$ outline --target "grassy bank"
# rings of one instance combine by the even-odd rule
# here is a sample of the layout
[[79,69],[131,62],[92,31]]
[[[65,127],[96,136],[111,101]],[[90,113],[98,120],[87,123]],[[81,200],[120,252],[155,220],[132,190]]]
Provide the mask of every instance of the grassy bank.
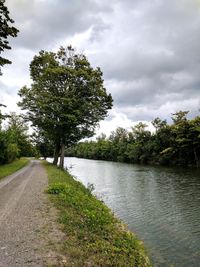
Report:
[[30,159],[21,158],[23,159],[20,159],[16,160],[11,163],[0,166],[0,179],[9,175],[10,175],[15,172],[22,168],[27,164],[28,164],[29,160]]
[[76,181],[66,172],[55,167],[51,164],[45,162],[44,164],[47,170],[49,179],[49,186],[47,190],[51,199],[59,210],[59,220],[63,227],[63,230],[66,234],[66,239],[63,245],[62,252],[66,255],[68,262],[65,266],[132,266],[130,267],[139,266],[151,266],[141,241],[136,238],[133,233],[127,231],[124,225],[119,220],[114,217],[109,208],[91,194],[90,190],[85,188],[81,183]]

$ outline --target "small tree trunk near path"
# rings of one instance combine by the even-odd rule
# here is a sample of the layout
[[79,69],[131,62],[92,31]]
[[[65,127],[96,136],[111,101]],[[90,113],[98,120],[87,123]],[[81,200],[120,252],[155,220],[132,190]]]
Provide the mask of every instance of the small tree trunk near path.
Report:
[[57,167],[59,155],[60,149],[60,144],[56,144],[55,151],[54,152],[54,156],[53,165],[56,165]]
[[60,160],[59,167],[63,169],[64,167],[64,163],[65,149],[65,145],[63,142],[61,145],[61,151]]

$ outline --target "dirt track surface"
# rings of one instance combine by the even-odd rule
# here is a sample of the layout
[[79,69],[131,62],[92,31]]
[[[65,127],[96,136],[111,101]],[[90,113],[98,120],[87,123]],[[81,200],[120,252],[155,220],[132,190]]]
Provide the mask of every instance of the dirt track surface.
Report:
[[29,266],[46,266],[46,264],[54,261],[52,252],[49,244],[58,241],[60,237],[59,231],[54,229],[55,227],[53,220],[55,220],[55,214],[52,214],[48,199],[44,192],[47,185],[47,176],[43,167],[39,161],[33,160],[29,165],[12,175],[0,181],[0,267]]

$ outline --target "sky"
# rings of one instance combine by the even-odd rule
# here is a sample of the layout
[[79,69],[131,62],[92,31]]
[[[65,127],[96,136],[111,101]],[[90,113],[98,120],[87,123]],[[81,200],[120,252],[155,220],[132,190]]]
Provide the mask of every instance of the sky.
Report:
[[158,117],[170,121],[171,114],[181,110],[189,110],[189,119],[199,115],[200,101],[200,0],[96,0],[6,0],[6,4],[9,8],[11,17],[15,20],[15,25],[20,31],[17,38],[9,39],[12,49],[2,54],[10,59],[14,63],[3,68],[3,76],[0,76],[0,103],[7,105],[7,110],[20,112],[16,104],[19,99],[17,93],[20,88],[31,83],[29,76],[29,65],[32,59],[40,50],[55,51],[61,46],[72,45],[78,52],[82,52],[87,56],[93,67],[99,66],[102,70],[104,75],[104,84],[108,92],[112,94],[114,101],[114,105],[107,118],[101,123],[97,133],[104,132],[108,134],[117,127],[131,128],[139,121],[149,122]]

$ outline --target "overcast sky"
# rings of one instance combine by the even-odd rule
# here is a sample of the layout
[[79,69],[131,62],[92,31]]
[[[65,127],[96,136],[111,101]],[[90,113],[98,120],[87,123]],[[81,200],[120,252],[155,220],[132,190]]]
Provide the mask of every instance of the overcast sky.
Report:
[[80,52],[85,53],[94,67],[99,66],[104,74],[105,86],[114,98],[114,106],[109,116],[101,125],[100,132],[108,132],[118,126],[127,127],[131,126],[138,121],[150,121],[157,117],[169,120],[171,113],[181,110],[190,110],[190,118],[199,115],[200,101],[200,0],[91,0],[5,0],[12,16],[15,21],[15,25],[20,31],[18,37],[9,41],[13,49],[3,54],[13,61],[12,65],[3,68],[3,74],[0,78],[0,103],[6,104],[9,110],[16,111],[17,92],[23,85],[30,84],[29,75],[29,64],[35,54],[41,50],[56,51],[61,45],[66,46],[70,44]]

